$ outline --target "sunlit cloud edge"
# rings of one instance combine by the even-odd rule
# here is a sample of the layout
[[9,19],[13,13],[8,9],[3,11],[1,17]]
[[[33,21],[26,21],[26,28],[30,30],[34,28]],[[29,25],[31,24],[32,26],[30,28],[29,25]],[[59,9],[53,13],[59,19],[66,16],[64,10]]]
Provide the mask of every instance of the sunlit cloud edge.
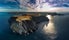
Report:
[[49,7],[51,8],[43,9],[34,9],[28,8],[24,9],[26,8],[22,9],[24,8],[20,9],[15,9],[13,8],[14,9],[9,8],[11,9],[5,8],[0,8],[0,12],[69,12],[69,7]]

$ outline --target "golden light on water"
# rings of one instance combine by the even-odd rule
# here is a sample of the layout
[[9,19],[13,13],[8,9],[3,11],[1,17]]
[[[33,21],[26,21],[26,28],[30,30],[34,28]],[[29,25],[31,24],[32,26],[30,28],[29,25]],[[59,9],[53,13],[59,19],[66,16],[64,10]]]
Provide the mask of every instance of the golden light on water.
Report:
[[46,18],[47,16],[50,21],[51,19],[51,15],[47,15]]
[[54,24],[53,19],[54,21],[53,17],[54,19],[54,16],[48,15],[47,16],[49,20],[49,24],[48,22],[47,27],[45,24],[43,29],[48,38],[50,38],[50,40],[52,40],[56,38],[56,34],[57,34]]

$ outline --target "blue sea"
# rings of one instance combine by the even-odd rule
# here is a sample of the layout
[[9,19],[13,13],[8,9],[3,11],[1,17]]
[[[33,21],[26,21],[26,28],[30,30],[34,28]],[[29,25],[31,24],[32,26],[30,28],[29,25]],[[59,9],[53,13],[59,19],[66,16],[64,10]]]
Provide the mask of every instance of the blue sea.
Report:
[[[18,34],[16,34],[11,31],[10,27],[8,22],[8,20],[11,16],[13,16],[14,14],[9,14],[9,12],[0,12],[0,40],[48,40],[48,38],[47,38],[48,36],[43,31],[41,31],[42,29],[40,29],[33,33],[27,36],[24,36],[24,35],[18,35]],[[54,18],[54,22],[53,22],[57,33],[56,35],[57,37],[54,40],[69,40],[69,15],[64,15],[64,16],[55,16],[55,18]],[[19,5],[21,4],[18,2],[18,0],[14,0],[13,1],[11,0],[9,1],[9,0],[0,0],[0,8],[7,8],[7,9],[19,9],[20,8]],[[69,7],[69,0],[52,0],[50,1],[50,0],[46,0],[43,3],[46,3],[46,2],[49,3],[49,4],[54,5],[53,7],[66,7],[66,8]],[[35,4],[35,0],[30,0],[30,2],[28,2],[34,5]],[[44,25],[45,24],[45,22],[40,23],[39,26],[42,26],[43,27],[42,25]],[[43,21],[43,20],[42,20]],[[47,21],[46,21],[47,22]],[[41,25],[42,24],[42,25]]]
[[[0,40],[48,40],[46,35],[40,30],[41,31],[37,31],[27,36],[21,35],[16,34],[12,32],[9,25],[8,20],[8,19],[12,16],[14,15],[8,14],[8,12],[0,12]],[[69,40],[69,15],[65,15],[63,16],[55,16],[54,21],[55,28],[57,31],[57,37],[53,40]],[[45,23],[43,21],[42,23],[38,24],[42,26],[41,24]]]

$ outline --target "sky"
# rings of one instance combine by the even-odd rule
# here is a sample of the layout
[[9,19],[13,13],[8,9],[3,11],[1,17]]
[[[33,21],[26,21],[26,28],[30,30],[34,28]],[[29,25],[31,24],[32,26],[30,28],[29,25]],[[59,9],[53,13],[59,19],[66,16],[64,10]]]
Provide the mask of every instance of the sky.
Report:
[[[37,0],[41,2],[48,3],[55,6],[56,7],[69,7],[69,0]],[[20,5],[20,2],[21,0],[0,0],[0,5],[10,5],[8,6],[13,5]],[[28,2],[29,1],[30,4],[35,4],[36,2],[36,0],[23,0],[24,1]]]
[[[69,0],[0,0],[0,9],[10,9],[8,10],[14,9],[23,9],[19,11],[25,10],[28,11],[26,10],[30,10],[43,11],[41,10],[45,11],[46,8],[46,11],[54,10],[52,11],[56,10],[54,11],[58,10],[61,11],[59,10],[64,11],[68,12],[69,11],[68,6],[69,8]],[[53,7],[54,7],[54,8],[53,9]],[[14,10],[14,11],[15,11],[16,10]],[[66,10],[67,10],[68,11],[66,11]]]

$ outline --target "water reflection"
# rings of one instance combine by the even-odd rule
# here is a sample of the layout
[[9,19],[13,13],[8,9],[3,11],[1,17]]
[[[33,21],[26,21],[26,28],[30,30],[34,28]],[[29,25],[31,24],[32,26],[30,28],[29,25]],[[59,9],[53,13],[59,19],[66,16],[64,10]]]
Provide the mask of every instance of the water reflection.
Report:
[[[47,21],[45,23],[43,22],[43,23],[39,24],[39,27],[43,27],[43,29],[40,29],[30,35],[25,37],[25,36],[19,36],[20,35],[14,34],[14,33],[10,32],[9,25],[8,25],[8,21],[7,21],[11,15],[8,15],[7,13],[0,13],[0,40],[69,40],[69,15],[68,16],[57,16],[51,19],[55,19],[50,21],[49,21],[48,25],[46,25],[44,26],[44,24],[46,24],[47,23]],[[43,20],[43,19],[42,20]],[[44,27],[43,26],[44,26]],[[45,26],[46,26],[46,27]]]
[[47,36],[47,40],[54,40],[57,36],[57,32],[54,25],[54,16],[48,15],[47,16],[49,20],[49,22],[46,26],[45,24],[43,30],[44,32]]

